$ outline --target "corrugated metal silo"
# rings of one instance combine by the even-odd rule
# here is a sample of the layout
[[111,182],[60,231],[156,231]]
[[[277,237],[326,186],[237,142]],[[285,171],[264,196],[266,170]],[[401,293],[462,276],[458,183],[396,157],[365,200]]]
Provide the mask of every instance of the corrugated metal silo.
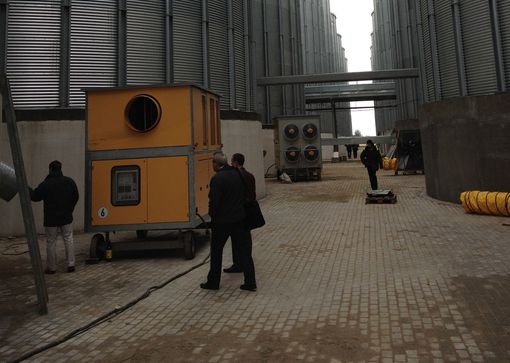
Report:
[[70,93],[69,102],[71,107],[85,107],[85,95],[82,89],[89,87],[112,87],[117,85],[117,25],[117,0],[73,0],[71,10],[70,71]]
[[16,108],[37,107],[60,107],[60,71],[61,5],[59,0],[43,0],[37,1],[11,0],[8,5],[8,26],[6,72],[11,80],[13,101]]
[[506,91],[510,90],[510,1],[499,1],[497,6],[498,16],[499,29],[499,33],[501,37],[502,49],[503,65],[505,85]]
[[[127,47],[126,72],[127,84],[132,85],[155,84],[164,83],[166,79],[165,15],[166,11],[165,2],[160,0],[131,0],[126,3],[127,25]],[[175,31],[177,36],[181,35],[179,31]],[[177,20],[176,24],[180,24]]]

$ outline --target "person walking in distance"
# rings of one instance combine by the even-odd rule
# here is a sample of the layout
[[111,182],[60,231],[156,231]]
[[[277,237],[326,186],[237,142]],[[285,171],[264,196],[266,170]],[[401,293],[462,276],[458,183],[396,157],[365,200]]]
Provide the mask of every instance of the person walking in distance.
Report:
[[56,242],[59,232],[61,233],[64,241],[67,263],[67,272],[75,272],[75,263],[73,233],[73,211],[79,199],[79,193],[76,184],[72,178],[63,175],[61,162],[54,160],[49,165],[49,173],[43,182],[39,184],[35,190],[30,190],[31,197],[32,201],[44,201],[44,223],[47,241],[47,266],[45,272],[47,274],[54,274],[57,269],[57,263]]
[[382,159],[381,155],[379,151],[375,146],[372,140],[367,140],[365,149],[362,152],[360,156],[361,161],[367,169],[369,177],[372,190],[378,190],[378,183],[376,173],[380,166],[382,169]]
[[209,196],[209,215],[211,219],[211,249],[210,268],[206,282],[199,285],[204,289],[215,290],[219,289],[221,274],[223,248],[229,237],[238,248],[241,266],[244,273],[244,284],[239,287],[243,290],[256,291],[255,272],[253,262],[246,253],[247,237],[248,232],[244,227],[245,212],[244,208],[245,196],[245,186],[237,170],[227,164],[227,160],[223,152],[218,152],[213,155],[213,168],[216,174],[211,178]]
[[[237,168],[241,176],[244,183],[246,195],[246,202],[256,201],[256,186],[255,177],[249,172],[244,168],[245,159],[244,155],[239,153],[235,153],[231,159],[231,163],[232,167]],[[232,243],[232,251],[233,265],[230,267],[222,270],[227,273],[231,273],[242,272],[241,263],[241,258],[239,248],[239,246]],[[247,235],[248,239],[244,245],[246,250],[245,252],[249,254],[248,258],[252,260],[252,242],[251,233],[248,229]]]

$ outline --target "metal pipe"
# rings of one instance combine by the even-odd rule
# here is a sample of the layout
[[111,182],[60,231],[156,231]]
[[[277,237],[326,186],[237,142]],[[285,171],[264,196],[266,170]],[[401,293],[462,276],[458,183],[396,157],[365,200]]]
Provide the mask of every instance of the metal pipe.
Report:
[[435,12],[433,0],[427,0],[428,8],[428,17],[430,32],[431,39],[432,57],[432,62],[434,79],[435,93],[435,100],[439,100],[442,98],[442,94],[440,74],[438,52],[437,44],[438,46],[436,29]]
[[407,78],[419,78],[419,73],[418,69],[412,68],[408,69],[397,69],[374,71],[335,73],[316,74],[304,75],[278,76],[274,77],[264,77],[257,80],[258,86],[263,86],[289,84],[322,83],[341,82],[372,80],[396,79]]
[[454,19],[454,31],[456,47],[457,65],[459,80],[459,85],[461,93],[461,96],[468,96],[467,80],[465,62],[465,58],[463,44],[463,39],[461,22],[460,7],[460,0],[453,0],[452,3]]
[[174,76],[173,53],[173,0],[166,0],[165,23],[165,44],[166,50],[165,54],[166,58],[166,83],[174,83]]
[[[333,135],[335,139],[338,137],[338,126],[337,121],[336,106],[334,101],[331,101],[331,106],[333,122]],[[338,145],[333,145],[333,151],[338,153],[339,149]]]
[[26,236],[28,244],[32,267],[34,274],[35,283],[38,300],[40,314],[48,314],[47,304],[48,297],[40,253],[35,223],[29,190],[22,153],[22,149],[17,126],[16,118],[11,95],[9,82],[4,73],[0,79],[0,95],[3,97],[6,122],[12,158],[16,174],[16,178],[22,213]]
[[207,11],[208,0],[202,0],[201,4],[202,16],[202,65],[203,79],[202,81],[205,88],[209,88],[209,72],[208,41],[208,9]]
[[232,0],[227,0],[227,5],[228,27],[227,31],[228,41],[229,63],[229,87],[230,105],[230,109],[236,109],[235,75],[235,59],[234,38],[233,15],[233,11]]
[[125,86],[127,78],[127,24],[127,9],[126,0],[118,0],[118,50],[117,57],[118,81],[118,86]]
[[497,5],[497,0],[489,0],[491,22],[492,28],[492,33],[494,48],[498,89],[498,91],[506,92],[506,79],[504,63],[503,56],[503,49],[501,35],[501,30],[499,22],[499,15]]

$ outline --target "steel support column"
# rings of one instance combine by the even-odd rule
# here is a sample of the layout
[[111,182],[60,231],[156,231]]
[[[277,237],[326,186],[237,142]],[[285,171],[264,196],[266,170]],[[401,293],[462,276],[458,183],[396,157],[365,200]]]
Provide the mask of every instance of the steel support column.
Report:
[[465,58],[464,54],[463,41],[460,10],[460,0],[453,0],[452,3],[454,19],[454,30],[456,50],[457,62],[457,66],[459,78],[459,85],[461,93],[461,96],[468,96],[467,81],[466,71],[465,64]]
[[[285,48],[285,43],[283,31],[282,8],[282,0],[278,0],[278,21],[279,41],[280,55],[279,53],[280,59],[280,73],[283,77],[285,75],[284,56],[285,51],[284,46]],[[282,84],[281,89],[281,99],[282,111],[285,116],[287,114],[286,95],[286,86]]]
[[438,51],[438,46],[436,28],[436,24],[434,4],[433,0],[427,0],[428,8],[428,19],[430,32],[432,53],[432,63],[434,80],[435,96],[436,101],[441,99],[442,95],[441,83],[439,66]]
[[497,0],[489,0],[490,12],[492,31],[492,36],[493,40],[495,57],[498,91],[506,92],[506,79],[504,63],[503,50],[501,35],[501,30],[499,22],[499,17],[497,4]]
[[245,52],[245,60],[244,58],[245,66],[245,78],[246,82],[245,86],[246,98],[246,111],[252,111],[251,96],[251,86],[250,71],[251,63],[250,40],[249,36],[250,34],[249,21],[248,0],[243,0],[243,19],[244,21],[243,36]]
[[174,83],[174,75],[173,52],[173,0],[166,0],[165,19],[165,44],[166,50],[165,54],[166,58],[166,83]]
[[8,14],[9,0],[0,0],[0,74],[6,74],[7,50],[7,34]]
[[209,73],[208,40],[209,27],[208,12],[208,0],[202,0],[201,4],[202,22],[202,65],[203,79],[202,81],[205,88],[209,88]]
[[[264,76],[267,77],[269,76],[269,53],[268,38],[267,15],[267,11],[266,0],[262,0],[262,6],[263,28],[263,40],[264,62]],[[266,118],[265,123],[270,124],[272,116],[271,107],[271,92],[269,87],[265,87],[265,102]]]
[[233,7],[232,0],[227,0],[228,31],[227,34],[228,41],[229,65],[229,83],[230,105],[230,109],[235,109],[237,104],[236,100],[235,83],[235,57],[234,36],[233,13]]
[[60,41],[60,51],[59,98],[59,106],[64,108],[69,106],[69,96],[70,74],[70,66],[71,28],[71,5],[70,0],[61,0],[61,18]]
[[[336,106],[334,101],[332,101],[331,104],[332,115],[333,123],[333,135],[334,139],[337,139],[338,137],[338,132],[337,117]],[[339,147],[338,144],[334,144],[333,146],[333,150],[334,152],[338,152],[339,151]]]
[[126,0],[118,0],[118,34],[117,45],[118,49],[117,58],[118,85],[119,86],[125,86],[127,81],[127,9]]

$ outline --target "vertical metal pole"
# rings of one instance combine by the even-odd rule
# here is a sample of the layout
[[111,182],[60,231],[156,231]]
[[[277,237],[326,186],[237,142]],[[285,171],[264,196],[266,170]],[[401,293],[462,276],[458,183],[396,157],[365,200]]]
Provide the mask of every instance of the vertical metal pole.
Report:
[[252,110],[251,97],[251,81],[250,77],[251,63],[250,40],[250,22],[248,6],[248,0],[243,0],[243,13],[244,33],[243,35],[245,60],[244,58],[245,66],[245,76],[246,108],[247,112]]
[[165,32],[166,40],[165,38],[166,56],[166,83],[174,83],[174,75],[173,52],[173,0],[166,0],[165,25]]
[[35,281],[36,290],[37,294],[40,314],[47,314],[48,310],[47,307],[48,297],[41,259],[33,213],[22,153],[11,95],[9,82],[4,74],[0,79],[0,87],[5,105],[5,115],[9,137],[13,162],[15,167],[16,177],[21,206],[23,218]]
[[442,99],[442,94],[440,74],[438,54],[438,46],[436,28],[435,13],[434,4],[433,0],[428,0],[428,18],[430,31],[432,54],[432,62],[434,78],[435,94],[435,101]]
[[70,66],[70,56],[71,38],[70,34],[71,30],[71,7],[70,0],[61,0],[61,29],[60,52],[60,91],[59,100],[60,107],[69,107],[69,102]]
[[[297,48],[296,29],[297,29],[295,0],[292,0],[295,6],[292,6],[291,0],[287,0],[289,1],[288,8],[289,8],[290,30],[290,45],[291,69],[290,73],[293,75],[297,74],[297,58],[296,56],[297,52]],[[298,105],[299,101],[298,96],[298,89],[296,85],[291,85],[293,105],[292,110],[292,114],[298,114]]]
[[468,96],[467,80],[465,64],[465,60],[463,44],[463,39],[461,22],[460,7],[460,0],[453,0],[452,3],[454,19],[454,31],[456,47],[457,66],[459,79],[459,87],[461,92],[461,96]]
[[[263,33],[264,65],[264,76],[267,77],[269,76],[269,55],[268,38],[267,15],[267,11],[266,0],[262,0],[263,29]],[[265,98],[266,124],[272,123],[271,101],[271,97],[270,86],[265,86]]]
[[423,33],[423,28],[422,15],[421,8],[419,0],[415,0],[415,6],[416,20],[417,30],[418,46],[419,52],[418,52],[420,67],[420,81],[422,89],[423,102],[428,102],[429,100],[428,93],[426,85],[427,81],[424,50]]
[[127,82],[127,9],[126,0],[118,0],[118,45],[117,54],[118,82],[118,86],[125,86]]
[[[333,136],[336,140],[338,137],[338,131],[337,118],[335,102],[334,100],[331,100],[331,105],[333,120],[333,132],[334,134]],[[337,143],[333,147],[333,151],[336,152],[340,151],[339,150],[339,147]]]
[[233,7],[232,0],[227,0],[227,6],[228,28],[228,34],[227,32],[228,40],[229,62],[229,77],[230,99],[230,109],[236,109],[236,97],[235,86],[236,82],[235,75],[235,56],[234,37],[233,14]]
[[208,30],[209,26],[208,21],[208,0],[202,0],[202,59],[203,81],[203,86],[207,88],[209,87],[209,73],[208,40]]
[[[282,10],[283,12],[282,0],[278,0],[278,26],[279,32],[280,64],[280,73],[282,76],[285,75],[285,61],[284,56],[285,48],[285,43],[283,31],[283,27]],[[286,86],[282,84],[281,89],[281,97],[282,111],[285,116],[287,114],[286,95]]]
[[8,13],[8,8],[9,0],[0,0],[0,74],[6,74],[7,50],[7,35]]
[[503,56],[503,51],[501,35],[501,30],[499,22],[499,15],[497,5],[497,0],[489,0],[491,22],[492,28],[492,35],[493,39],[494,49],[496,68],[497,79],[498,85],[498,91],[506,92],[506,79]]

